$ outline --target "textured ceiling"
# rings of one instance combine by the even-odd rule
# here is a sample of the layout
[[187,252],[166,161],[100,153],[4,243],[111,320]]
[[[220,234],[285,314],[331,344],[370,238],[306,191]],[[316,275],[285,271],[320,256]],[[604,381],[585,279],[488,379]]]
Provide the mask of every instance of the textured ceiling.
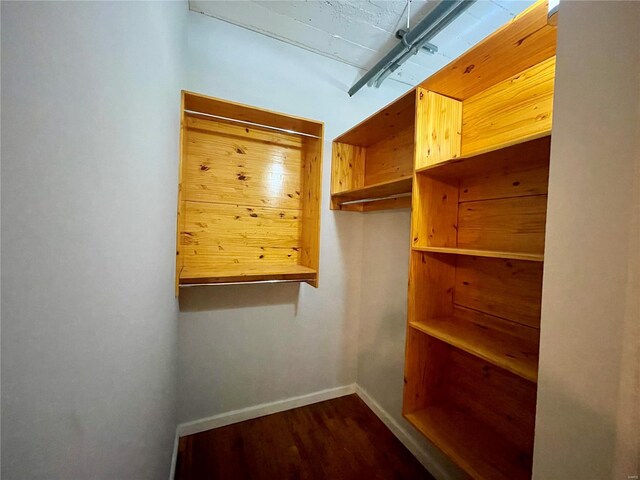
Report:
[[[394,33],[400,28],[406,29],[407,17],[407,0],[365,0],[345,1],[323,0],[256,1],[238,0],[216,1],[190,0],[190,9],[266,35],[366,70],[370,68],[398,42]],[[533,3],[533,0],[479,0],[430,42],[439,47],[435,56],[423,51],[413,57],[390,77],[409,85],[415,85],[451,61]],[[434,1],[412,0],[411,5],[411,27],[415,24],[438,3]]]

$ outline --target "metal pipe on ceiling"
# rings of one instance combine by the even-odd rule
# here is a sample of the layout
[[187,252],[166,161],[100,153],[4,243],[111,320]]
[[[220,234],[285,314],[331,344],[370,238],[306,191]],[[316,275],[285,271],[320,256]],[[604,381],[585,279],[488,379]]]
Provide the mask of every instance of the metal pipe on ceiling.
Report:
[[411,56],[417,54],[419,50],[475,2],[477,0],[441,0],[435,8],[430,12],[412,29],[405,34],[397,45],[389,52],[371,69],[359,80],[354,84],[348,92],[351,97],[366,84],[378,86],[394,71]]

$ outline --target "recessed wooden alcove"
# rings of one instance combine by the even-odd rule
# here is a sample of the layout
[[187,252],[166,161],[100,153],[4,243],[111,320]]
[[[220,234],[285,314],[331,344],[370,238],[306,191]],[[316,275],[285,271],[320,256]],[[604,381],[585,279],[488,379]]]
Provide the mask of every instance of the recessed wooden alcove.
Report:
[[298,281],[317,286],[319,258],[319,234],[323,123],[286,115],[184,91],[182,97],[181,159],[178,218],[177,287],[190,285],[275,281]]

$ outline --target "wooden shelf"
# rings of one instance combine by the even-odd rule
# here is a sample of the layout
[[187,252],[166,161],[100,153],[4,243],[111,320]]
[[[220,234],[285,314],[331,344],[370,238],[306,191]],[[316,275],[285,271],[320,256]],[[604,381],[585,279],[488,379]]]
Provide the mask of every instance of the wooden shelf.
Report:
[[488,250],[470,249],[447,247],[412,247],[412,250],[433,253],[439,253],[456,255],[475,256],[480,257],[495,258],[519,260],[538,262],[544,262],[544,254],[539,254],[515,252],[494,251]]
[[519,480],[530,479],[531,457],[522,451],[507,438],[493,431],[482,422],[467,414],[453,407],[442,405],[433,405],[422,410],[404,415],[406,419],[474,479],[479,480]]
[[317,271],[313,269],[299,265],[280,266],[258,265],[254,266],[246,265],[228,265],[212,268],[211,271],[204,271],[200,268],[193,269],[185,266],[180,273],[180,285],[195,285],[229,283],[265,282],[266,281],[288,281],[311,282],[317,280]]
[[556,27],[548,24],[548,2],[538,1],[465,53],[422,82],[419,86],[459,100],[465,100],[486,90],[498,82],[510,78],[556,54]]
[[[415,137],[415,126],[417,94],[415,88],[386,107],[375,113],[348,131],[334,139],[332,146],[331,210],[363,211],[410,207],[409,196],[389,199],[392,195],[410,194],[414,167]],[[365,200],[372,199],[372,201],[343,205],[344,202]]]
[[498,145],[493,145],[488,149],[471,154],[452,158],[416,169],[415,173],[442,179],[450,179],[485,174],[490,171],[501,171],[504,175],[505,171],[530,170],[535,166],[548,167],[551,135],[551,130],[545,130],[513,141]]
[[415,349],[416,355],[407,358],[405,373],[405,395],[402,415],[473,478],[477,480],[522,480],[531,478],[537,385],[414,328],[409,328],[407,332],[407,349]]
[[346,202],[358,200],[385,198],[390,196],[411,193],[413,176],[404,176],[397,179],[382,182],[358,188],[348,190],[332,195],[332,201],[340,205]]
[[451,317],[436,318],[421,322],[415,321],[409,323],[410,327],[414,328],[471,354],[477,356],[490,363],[533,382],[537,382],[538,350],[538,344],[527,339],[517,337],[507,332],[492,328],[488,328],[487,325],[451,316]]

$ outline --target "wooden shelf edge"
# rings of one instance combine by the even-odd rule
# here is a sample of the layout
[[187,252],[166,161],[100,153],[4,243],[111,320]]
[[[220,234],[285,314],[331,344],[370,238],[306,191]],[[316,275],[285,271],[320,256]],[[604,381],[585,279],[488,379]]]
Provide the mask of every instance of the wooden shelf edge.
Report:
[[517,252],[510,252],[469,249],[450,247],[412,247],[412,251],[418,251],[430,253],[436,253],[471,256],[491,258],[517,260],[537,262],[544,262],[544,254],[537,254]]
[[[493,452],[498,451],[505,446],[512,452],[518,450],[509,440],[494,432],[487,433],[487,428],[478,420],[467,416],[461,420],[462,414],[453,408],[439,405],[431,405],[422,410],[409,413],[403,413],[403,417],[464,471],[473,478],[477,480],[513,480],[530,477],[530,473],[526,472],[519,466],[515,467],[518,471],[515,476],[514,466],[509,466],[510,474],[506,474],[495,464],[498,459]],[[461,448],[475,449],[476,457],[481,456],[482,460],[472,460],[466,452],[461,452]],[[478,450],[486,448],[486,455],[478,455]],[[462,430],[462,435],[455,436],[456,430]],[[479,441],[478,436],[484,437]],[[455,425],[459,428],[450,428]],[[463,423],[465,428],[460,428]]]
[[274,269],[261,271],[258,269],[248,269],[244,270],[241,268],[207,272],[197,276],[192,276],[187,273],[181,272],[179,283],[180,287],[199,285],[210,285],[234,283],[240,284],[245,283],[272,282],[282,281],[283,282],[310,282],[312,283],[317,281],[317,270],[297,265]]
[[[517,359],[513,360],[503,357],[497,352],[491,352],[492,348],[477,348],[457,337],[454,333],[443,328],[422,322],[413,321],[408,324],[412,328],[468,353],[485,361],[533,383],[537,383],[538,372],[537,371],[537,362],[526,362]],[[435,319],[440,323],[450,320],[445,318]],[[508,333],[503,335],[505,338],[509,337]]]
[[332,202],[341,205],[342,203],[356,200],[377,199],[385,199],[395,195],[408,194],[412,192],[413,175],[402,177],[395,179],[341,192],[331,194]]
[[416,169],[415,170],[415,174],[432,174],[437,175],[438,171],[444,168],[488,154],[513,147],[517,147],[527,143],[542,139],[542,138],[551,137],[551,130],[545,131],[524,137],[520,139],[473,152],[457,157],[452,158],[430,165]]

